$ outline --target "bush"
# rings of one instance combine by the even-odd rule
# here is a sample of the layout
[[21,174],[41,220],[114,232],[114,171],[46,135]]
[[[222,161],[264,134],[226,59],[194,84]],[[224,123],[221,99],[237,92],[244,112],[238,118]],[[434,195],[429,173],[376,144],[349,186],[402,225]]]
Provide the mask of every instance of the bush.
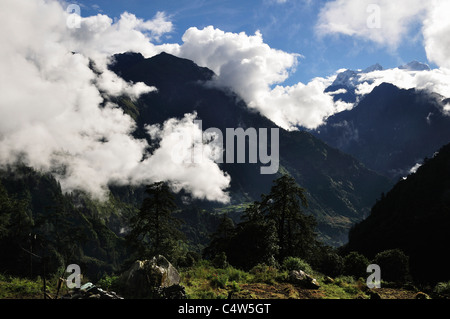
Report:
[[283,268],[289,271],[296,270],[301,270],[310,275],[313,271],[310,265],[305,261],[300,258],[294,257],[287,257],[283,262]]
[[358,278],[363,277],[363,278],[367,277],[367,268],[370,263],[366,257],[357,252],[350,252],[344,259],[344,267],[343,271],[344,275],[351,276]]
[[226,286],[228,282],[228,278],[227,274],[216,274],[218,273],[214,274],[210,277],[210,283],[212,287],[216,288],[220,288],[224,289]]
[[336,278],[334,283],[339,286],[341,287],[345,287],[346,286],[355,284],[355,279],[351,276],[341,276],[337,278]]
[[117,276],[110,276],[106,275],[99,280],[96,285],[102,288],[103,289],[113,291],[117,291],[119,287],[119,277]]
[[218,254],[217,254],[212,261],[212,265],[216,268],[220,268],[224,269],[224,268],[228,267],[227,257],[225,253],[226,252],[222,252]]
[[250,271],[250,273],[254,275],[253,281],[256,283],[263,283],[272,284],[276,283],[276,280],[279,275],[278,271],[275,267],[264,265],[266,264],[260,264],[253,267]]
[[177,266],[187,268],[194,266],[201,258],[201,255],[195,252],[190,251],[188,252],[187,252],[185,256],[179,258],[177,265]]
[[341,256],[336,253],[328,253],[323,256],[323,257],[318,268],[322,273],[328,276],[335,277],[342,275],[344,266],[344,260]]
[[439,282],[435,287],[433,292],[440,295],[450,295],[450,282]]
[[236,269],[233,267],[227,267],[225,271],[230,281],[243,282],[247,281],[249,276],[248,273],[238,269]]
[[401,250],[397,249],[393,250],[388,250],[377,254],[374,259],[372,263],[379,265],[381,269],[382,279],[389,282],[405,283],[409,278],[409,257],[404,254]]

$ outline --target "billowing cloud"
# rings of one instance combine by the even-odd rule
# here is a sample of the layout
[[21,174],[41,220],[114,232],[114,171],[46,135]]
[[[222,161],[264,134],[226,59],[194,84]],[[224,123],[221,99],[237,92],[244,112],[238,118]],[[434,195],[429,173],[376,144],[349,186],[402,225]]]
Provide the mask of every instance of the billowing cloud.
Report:
[[448,35],[450,31],[450,24],[447,14],[450,9],[450,2],[445,0],[433,0],[429,1],[413,0],[399,0],[395,1],[383,0],[335,0],[325,4],[320,13],[316,29],[319,34],[324,35],[341,34],[359,38],[385,46],[395,50],[406,38],[411,39],[415,36],[407,38],[412,30],[419,30],[423,38],[425,50],[429,61],[435,63],[440,67],[450,68],[450,39]]
[[370,93],[374,88],[382,83],[391,83],[402,89],[410,89],[415,88],[421,90],[425,90],[439,94],[446,98],[450,97],[450,71],[444,68],[420,71],[413,71],[396,68],[386,70],[370,72],[371,73],[362,74],[359,79],[361,83],[357,85],[356,94],[363,95]]
[[225,32],[210,26],[203,29],[191,28],[184,33],[182,45],[167,46],[166,50],[171,53],[194,61],[198,64],[212,69],[218,77],[213,81],[217,86],[230,88],[246,101],[249,107],[257,110],[280,126],[288,130],[294,129],[298,126],[313,128],[322,123],[325,118],[339,110],[350,107],[341,103],[335,103],[331,95],[323,92],[334,78],[322,79],[317,78],[306,84],[301,83],[291,86],[282,85],[298,65],[299,54],[289,53],[272,48],[264,42],[261,32],[257,32],[253,35]]
[[361,38],[395,50],[404,40],[409,35],[412,26],[419,22],[420,23],[426,14],[426,10],[429,5],[428,1],[414,0],[398,0],[394,1],[386,0],[335,0],[326,3],[320,12],[316,30],[321,35],[339,34]]
[[[104,198],[110,184],[143,184],[166,179],[178,190],[183,188],[195,197],[226,201],[227,197],[225,191],[230,179],[207,157],[202,165],[187,165],[183,163],[170,163],[164,155],[169,151],[172,136],[170,132],[187,127],[190,120],[171,122],[161,128],[160,139],[161,148],[150,155],[146,155],[147,141],[133,138],[135,122],[113,103],[104,104],[103,94],[116,95],[126,94],[133,98],[156,90],[141,83],[127,83],[106,69],[109,55],[130,50],[155,54],[154,45],[149,41],[156,40],[172,28],[163,13],[158,13],[153,20],[143,21],[130,14],[125,14],[116,22],[103,15],[79,19],[79,25],[67,22],[72,18],[59,2],[34,0],[5,0],[0,2],[0,41],[2,45],[0,52],[1,73],[0,79],[0,166],[12,164],[19,160],[37,169],[54,174],[61,183],[64,191],[83,190],[98,198]],[[95,63],[95,73],[90,67]]]
[[66,29],[70,36],[64,39],[68,48],[76,52],[81,52],[91,57],[108,56],[129,51],[140,52],[146,57],[150,57],[160,52],[152,42],[159,41],[163,35],[172,31],[173,26],[164,12],[158,12],[153,19],[148,21],[139,19],[133,14],[126,12],[120,15],[119,20],[115,22],[110,17],[100,14],[88,17],[82,17],[78,23],[74,22],[71,28]]
[[197,198],[222,202],[228,202],[230,198],[223,190],[228,188],[231,180],[227,174],[221,171],[215,161],[217,149],[214,143],[204,143],[204,134],[201,128],[196,122],[196,114],[186,114],[184,118],[179,120],[175,119],[171,119],[167,121],[162,125],[158,125],[148,126],[147,129],[152,138],[160,141],[160,147],[147,159],[138,168],[140,172],[136,175],[141,176],[155,180],[167,180],[175,190],[179,190],[183,189],[187,191]]
[[448,13],[450,9],[450,2],[443,0],[434,0],[429,2],[429,12],[427,17],[424,21],[423,32],[426,52],[429,60],[437,64],[438,66],[450,69],[450,37],[448,36],[450,33],[450,22],[448,18]]

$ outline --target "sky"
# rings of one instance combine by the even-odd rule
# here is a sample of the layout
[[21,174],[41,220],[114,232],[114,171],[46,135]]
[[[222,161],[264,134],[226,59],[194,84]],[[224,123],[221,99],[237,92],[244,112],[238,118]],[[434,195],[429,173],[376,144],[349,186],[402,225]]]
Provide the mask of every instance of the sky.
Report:
[[[324,92],[344,69],[363,69],[378,62],[387,69],[358,74],[352,81],[359,98],[363,97],[384,81],[400,88],[425,90],[442,96],[442,113],[450,116],[450,105],[443,101],[450,96],[450,1],[446,0],[329,0],[175,1],[126,1],[0,0],[0,7],[0,132],[0,168],[20,161],[40,171],[50,173],[58,179],[64,191],[82,190],[100,200],[107,199],[109,185],[142,185],[166,180],[175,192],[183,189],[194,198],[225,203],[229,201],[228,189],[232,178],[214,161],[218,150],[212,145],[204,144],[195,112],[146,128],[148,137],[160,146],[151,154],[146,153],[149,146],[146,139],[136,139],[133,134],[137,124],[107,97],[127,95],[134,100],[145,94],[158,94],[158,88],[141,83],[128,83],[109,70],[108,65],[115,54],[131,51],[138,52],[148,58],[163,52],[191,60],[214,71],[215,76],[207,85],[233,90],[248,106],[287,130],[320,128],[330,116],[357,105],[334,99],[335,92]],[[432,69],[420,71],[396,68],[412,60],[428,63]],[[189,162],[190,154],[199,147],[204,151],[194,164]]]
[[[354,69],[364,69],[376,63],[388,68],[400,66],[414,60],[435,65],[428,61],[423,44],[423,38],[420,33],[420,24],[413,24],[396,48],[369,41],[365,38],[339,34],[319,35],[317,29],[322,14],[326,9],[326,5],[335,1],[315,0],[252,0],[248,1],[236,0],[188,0],[135,0],[129,1],[107,0],[108,1],[96,0],[92,1],[79,1],[82,17],[101,13],[117,19],[126,11],[146,20],[152,19],[157,12],[165,12],[173,25],[173,29],[161,41],[181,43],[184,32],[191,27],[202,29],[210,25],[223,31],[237,33],[244,32],[249,36],[260,30],[264,40],[270,47],[292,53],[300,54],[299,67],[285,83],[292,84],[300,81],[304,83],[315,77],[325,77],[343,68]],[[371,14],[363,10],[354,14],[359,16],[363,15],[363,19],[368,19]],[[397,10],[404,10],[401,5]],[[369,1],[370,4],[378,1]]]

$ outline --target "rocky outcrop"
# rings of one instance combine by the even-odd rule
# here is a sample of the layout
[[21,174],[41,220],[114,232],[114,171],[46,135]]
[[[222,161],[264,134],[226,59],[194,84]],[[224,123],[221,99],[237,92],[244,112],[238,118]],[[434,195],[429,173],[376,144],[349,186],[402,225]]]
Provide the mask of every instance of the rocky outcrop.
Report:
[[319,289],[320,285],[317,281],[317,280],[312,277],[301,270],[293,270],[289,272],[289,280],[292,284],[300,286],[301,288],[308,289]]
[[87,283],[79,288],[74,289],[70,291],[65,295],[60,298],[63,299],[125,299],[114,292],[106,291],[96,286],[91,283]]
[[151,260],[137,261],[131,266],[129,270],[122,274],[120,281],[121,290],[124,295],[134,298],[147,298],[180,299],[184,297],[184,287],[180,286],[180,276],[176,268],[163,256],[159,255],[152,258]]

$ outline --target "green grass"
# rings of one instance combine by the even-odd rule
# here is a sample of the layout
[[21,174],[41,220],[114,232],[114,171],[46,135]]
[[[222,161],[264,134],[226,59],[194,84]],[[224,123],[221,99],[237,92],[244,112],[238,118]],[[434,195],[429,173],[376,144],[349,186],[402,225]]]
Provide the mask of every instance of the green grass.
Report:
[[228,291],[236,291],[240,290],[240,284],[249,282],[255,277],[248,273],[230,266],[223,269],[214,268],[208,261],[201,261],[196,265],[181,271],[182,280],[181,284],[185,286],[188,299],[219,299],[228,297]]
[[352,276],[342,276],[335,278],[333,283],[328,283],[322,276],[317,280],[320,282],[322,291],[324,292],[324,299],[352,299],[361,298],[366,299],[369,297],[364,293],[365,283],[359,280],[355,280]]
[[[0,299],[44,299],[44,282],[42,278],[38,277],[34,279],[22,278],[7,276],[9,275],[0,274]],[[55,297],[57,292],[57,288],[58,280],[56,276],[46,280],[46,291],[48,296]],[[64,294],[69,290],[63,283],[59,292],[59,296]]]
[[[185,288],[187,299],[226,299],[230,293],[245,299],[254,299],[278,296],[289,298],[307,298],[312,295],[316,298],[329,299],[354,299],[359,298],[368,299],[366,284],[363,279],[357,280],[349,276],[342,276],[330,280],[322,274],[313,271],[311,275],[320,283],[320,289],[312,291],[302,290],[288,282],[288,276],[289,270],[285,267],[277,268],[272,266],[262,265],[256,266],[248,272],[237,269],[231,266],[223,268],[215,268],[209,261],[201,260],[193,266],[179,269],[181,277],[181,283]],[[0,299],[43,299],[43,278],[29,279],[12,277],[0,274]],[[96,285],[106,290],[116,291],[118,276],[104,276]],[[53,297],[56,295],[57,283],[57,276],[46,281],[48,294]],[[448,295],[450,289],[450,283],[440,283],[436,288],[436,293]],[[66,294],[68,289],[63,283],[59,296]],[[292,260],[286,265],[290,267],[294,264],[301,264],[296,260]]]
[[[269,288],[277,285],[288,284],[288,271],[284,268],[280,269],[265,265],[259,265],[247,272],[231,267],[220,269],[214,268],[208,261],[202,261],[195,266],[181,270],[181,274],[182,280],[181,284],[185,286],[188,299],[217,299],[226,298],[229,292],[236,292],[251,298],[260,298],[252,292],[245,291],[245,287],[256,285],[260,288],[265,286]],[[313,273],[321,286],[318,291],[322,299],[344,299],[369,298],[364,292],[364,283],[347,276],[338,277],[331,283],[327,282],[324,276],[318,273]],[[291,291],[296,291],[292,285]]]

